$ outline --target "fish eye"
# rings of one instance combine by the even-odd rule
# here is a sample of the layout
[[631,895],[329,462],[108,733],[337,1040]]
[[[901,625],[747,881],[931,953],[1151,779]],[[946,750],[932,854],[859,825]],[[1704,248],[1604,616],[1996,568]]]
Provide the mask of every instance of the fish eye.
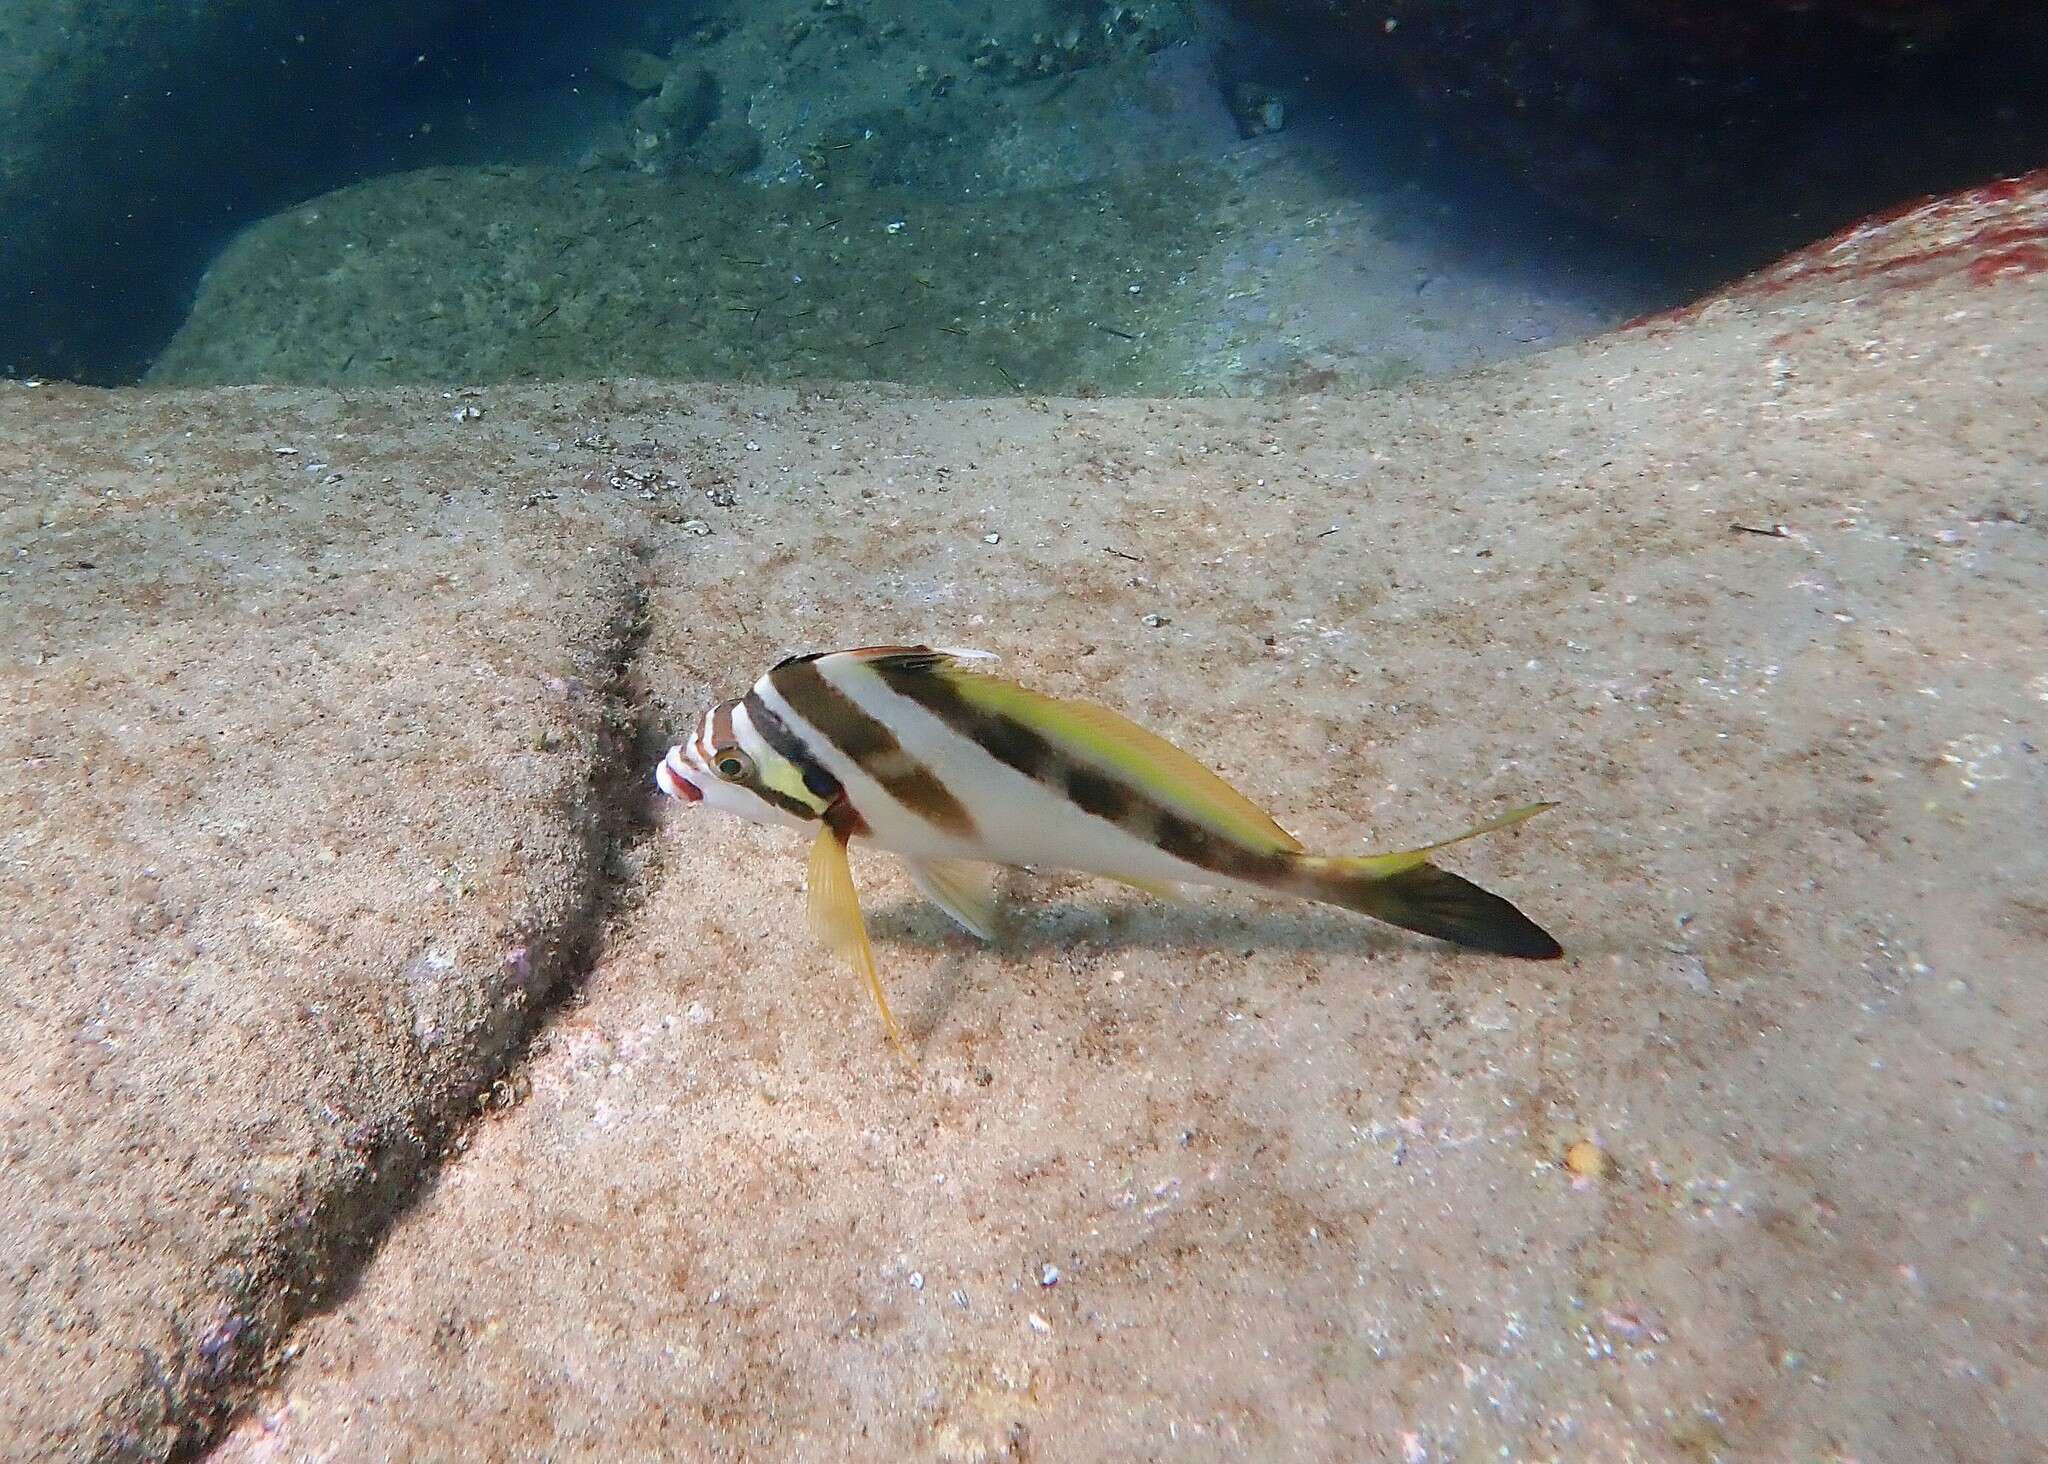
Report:
[[720,778],[729,782],[742,782],[751,776],[754,770],[753,761],[743,752],[735,747],[716,750],[712,762],[713,769]]

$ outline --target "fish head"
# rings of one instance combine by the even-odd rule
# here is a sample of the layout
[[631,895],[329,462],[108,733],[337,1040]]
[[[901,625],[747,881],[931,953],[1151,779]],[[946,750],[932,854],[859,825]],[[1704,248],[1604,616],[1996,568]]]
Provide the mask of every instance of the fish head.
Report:
[[671,747],[656,770],[655,779],[662,792],[687,804],[701,804],[758,823],[807,830],[823,816],[824,805],[805,785],[801,770],[766,744],[754,729],[740,700],[729,700],[706,712],[689,740]]

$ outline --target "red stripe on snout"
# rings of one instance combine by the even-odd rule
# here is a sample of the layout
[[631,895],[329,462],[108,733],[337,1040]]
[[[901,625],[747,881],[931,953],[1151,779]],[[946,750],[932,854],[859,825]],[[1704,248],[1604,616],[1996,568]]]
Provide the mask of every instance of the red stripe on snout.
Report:
[[670,761],[666,759],[658,768],[656,781],[664,793],[690,803],[701,801],[702,793],[689,778],[675,770]]

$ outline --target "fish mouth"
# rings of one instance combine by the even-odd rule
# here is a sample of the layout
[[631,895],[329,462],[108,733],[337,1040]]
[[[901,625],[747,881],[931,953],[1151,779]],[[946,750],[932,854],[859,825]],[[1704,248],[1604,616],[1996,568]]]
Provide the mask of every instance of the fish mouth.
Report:
[[656,781],[661,790],[670,797],[689,803],[702,801],[703,793],[687,775],[675,766],[677,749],[672,749],[669,755],[657,768]]

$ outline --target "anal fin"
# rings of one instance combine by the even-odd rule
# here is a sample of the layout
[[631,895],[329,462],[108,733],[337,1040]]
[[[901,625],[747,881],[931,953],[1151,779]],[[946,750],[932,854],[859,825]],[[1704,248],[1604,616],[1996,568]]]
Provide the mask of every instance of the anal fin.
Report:
[[808,909],[813,932],[831,952],[854,967],[874,1001],[890,1042],[901,1052],[905,1047],[901,1030],[892,1014],[876,967],[851,873],[845,840],[828,825],[822,829],[812,847],[807,882]]
[[916,860],[905,857],[904,862],[914,882],[927,898],[966,930],[984,941],[995,941],[997,909],[992,883],[984,867],[971,861],[953,860]]

